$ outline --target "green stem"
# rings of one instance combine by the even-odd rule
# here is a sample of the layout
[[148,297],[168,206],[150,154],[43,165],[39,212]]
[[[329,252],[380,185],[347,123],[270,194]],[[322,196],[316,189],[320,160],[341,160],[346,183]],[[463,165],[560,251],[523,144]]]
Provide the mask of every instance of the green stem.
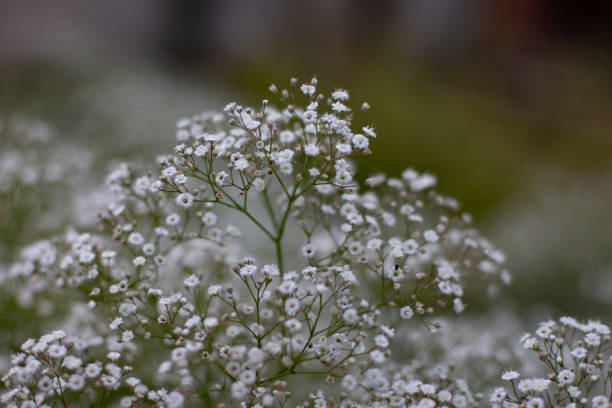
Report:
[[[288,203],[276,235],[275,239],[273,239],[276,247],[276,252],[279,271],[282,278],[284,271],[284,269],[281,243],[284,233],[286,224],[290,210],[295,199],[293,195],[288,198]],[[297,185],[294,189],[293,194],[294,194],[297,189]]]
[[264,190],[262,194],[266,208],[274,228],[278,228],[278,223],[274,214],[274,211],[268,195],[267,190]]
[[282,249],[281,242],[280,238],[275,241],[276,251],[277,261],[281,277],[282,277],[284,273],[283,260]]

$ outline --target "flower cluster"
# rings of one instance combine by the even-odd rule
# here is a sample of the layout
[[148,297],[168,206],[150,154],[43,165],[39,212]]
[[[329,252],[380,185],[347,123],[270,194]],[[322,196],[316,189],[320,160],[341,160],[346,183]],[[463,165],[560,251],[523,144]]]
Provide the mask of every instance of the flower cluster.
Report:
[[106,339],[96,336],[83,338],[69,335],[64,330],[56,330],[37,339],[29,339],[22,344],[20,352],[13,355],[11,359],[12,367],[2,380],[10,390],[0,396],[0,401],[8,406],[31,407],[53,407],[59,402],[65,407],[79,400],[87,399],[92,403],[97,397],[100,402],[105,402],[105,391],[110,392],[117,389],[125,377],[132,371],[132,366],[123,363],[129,356],[129,347],[110,338]]
[[[270,89],[286,106],[276,109],[265,99],[258,110],[229,103],[222,114],[207,113],[179,121],[175,153],[160,158],[158,174],[125,164],[119,165],[105,180],[115,199],[101,218],[108,235],[68,233],[59,239],[42,241],[23,249],[20,261],[11,266],[9,276],[25,279],[33,290],[42,291],[50,286],[77,290],[96,314],[109,322],[108,329],[123,344],[141,344],[143,349],[159,343],[169,349],[167,358],[158,362],[156,383],[163,386],[155,392],[142,392],[141,382],[126,383],[134,392],[120,401],[127,406],[139,403],[167,404],[163,390],[172,388],[181,391],[172,401],[190,401],[282,405],[294,393],[286,384],[302,376],[340,382],[347,392],[358,386],[375,394],[377,400],[418,401],[425,406],[442,401],[465,401],[457,407],[473,402],[459,386],[460,396],[453,396],[451,386],[420,383],[405,368],[389,371],[396,323],[418,316],[431,330],[437,326],[424,317],[449,304],[457,312],[463,311],[464,278],[488,280],[497,274],[507,281],[503,254],[470,227],[470,216],[458,213],[458,203],[433,191],[435,177],[408,169],[399,180],[378,176],[366,180],[366,192],[359,191],[350,157],[357,153],[369,153],[369,142],[377,136],[372,125],[353,132],[347,91],[337,89],[328,97],[317,93],[315,79],[298,87],[294,80],[289,90]],[[274,250],[267,252],[261,240],[253,246],[259,259],[237,258],[231,243],[241,237],[241,229],[224,221],[238,213],[261,232]],[[291,228],[303,243],[286,247]],[[4,399],[10,400],[20,392],[13,388]],[[307,100],[305,108],[296,105],[300,95]]]
[[[85,218],[92,219],[91,214],[87,217],[81,217],[77,207],[77,197],[84,197],[80,192],[91,185],[93,158],[89,151],[67,142],[65,137],[59,137],[57,129],[46,122],[14,114],[10,116],[0,116],[0,309],[4,310],[0,340],[0,369],[4,370],[9,362],[7,357],[26,337],[39,336],[47,329],[38,324],[24,325],[23,322],[32,319],[32,315],[45,318],[45,322],[60,321],[63,317],[60,311],[66,307],[65,297],[52,298],[53,291],[43,291],[46,283],[39,279],[24,276],[14,279],[21,266],[10,264],[18,258],[23,245],[58,233],[66,229],[66,224],[75,223],[82,225]],[[43,292],[45,296],[33,296]]]
[[[373,126],[354,127],[348,91],[339,88],[327,95],[318,92],[316,78],[302,84],[293,79],[287,89],[269,88],[276,105],[265,99],[257,109],[229,103],[222,113],[205,113],[178,121],[173,153],[159,157],[155,167],[121,163],[107,176],[105,202],[111,202],[101,213],[98,228],[77,232],[71,229],[61,236],[37,241],[21,250],[19,259],[7,269],[7,278],[34,299],[50,295],[69,297],[79,318],[92,325],[83,338],[67,335],[82,324],[64,321],[69,328],[26,341],[11,360],[11,367],[3,378],[7,391],[2,394],[2,403],[10,407],[71,405],[180,407],[184,406],[299,407],[465,407],[477,405],[481,394],[472,393],[461,376],[470,371],[452,367],[481,357],[490,360],[505,333],[459,351],[457,337],[437,342],[426,336],[440,332],[441,323],[468,307],[470,291],[495,293],[498,283],[510,283],[504,254],[478,232],[456,201],[435,191],[436,177],[409,169],[396,178],[375,175],[358,184],[353,158],[368,153],[377,133]],[[573,329],[587,331],[583,343],[600,339],[598,346],[581,345],[592,355],[580,358],[591,378],[587,382],[575,367],[561,366],[566,356],[560,350],[569,320],[562,321],[563,328],[549,323],[541,345],[529,336],[524,339],[559,371],[570,370],[582,385],[607,383],[589,367],[602,367],[599,346],[609,341],[602,325],[591,323]],[[543,380],[532,380],[531,386],[514,395],[497,388],[498,404],[537,401],[535,388],[543,390]],[[494,357],[496,364],[510,361],[509,354]],[[591,386],[580,398],[590,398]]]
[[[406,407],[411,406],[420,408],[449,407],[463,408],[475,405],[478,401],[477,396],[473,395],[464,379],[453,378],[452,373],[447,366],[441,365],[425,368],[417,364],[387,368],[371,368],[361,371],[355,375],[349,374],[344,377],[340,385],[343,390],[338,397],[330,397],[322,390],[310,394],[309,399],[314,407]],[[299,407],[305,407],[310,405],[304,404]]]
[[494,406],[526,406],[531,408],[542,407],[566,407],[570,408],[581,407],[606,408],[610,406],[612,398],[612,357],[609,352],[610,330],[608,326],[596,321],[582,323],[571,317],[562,317],[557,321],[549,320],[541,323],[534,334],[524,334],[520,340],[523,347],[536,353],[539,359],[547,367],[547,376],[523,379],[519,372],[512,370],[502,373],[502,380],[509,382],[509,386],[496,388],[489,399]]
[[[366,190],[362,193],[355,181],[351,158],[356,154],[369,152],[369,142],[377,136],[372,126],[363,126],[359,133],[352,131],[353,111],[347,105],[348,91],[336,90],[328,97],[316,93],[317,80],[298,87],[307,99],[307,106],[299,108],[296,103],[300,91],[271,89],[288,105],[283,109],[273,108],[266,99],[258,110],[231,103],[224,108],[229,121],[221,114],[207,113],[178,122],[176,154],[161,159],[161,173],[157,181],[141,183],[154,193],[161,192],[172,195],[176,210],[165,217],[166,223],[187,227],[194,213],[206,227],[218,219],[214,209],[232,210],[241,213],[256,225],[275,248],[276,261],[282,276],[285,270],[283,239],[288,225],[293,220],[303,234],[302,258],[313,268],[345,264],[370,284],[378,283],[380,303],[388,302],[403,310],[402,317],[432,313],[434,305],[452,306],[457,313],[463,310],[463,275],[483,280],[498,274],[507,283],[510,275],[503,267],[505,256],[469,226],[470,215],[458,213],[458,203],[433,191],[436,180],[431,174],[421,174],[411,169],[404,172],[401,179],[388,179],[381,174],[366,180]],[[261,202],[269,218],[254,215],[252,207]],[[214,228],[207,236],[218,237],[223,231]],[[179,238],[184,236],[184,231],[176,231]]]
[[403,339],[402,348],[394,353],[394,357],[404,360],[414,360],[425,366],[444,364],[453,368],[453,375],[469,379],[470,388],[480,391],[489,390],[498,385],[499,373],[508,367],[513,367],[526,375],[534,375],[538,373],[538,364],[531,359],[528,351],[523,349],[515,337],[523,328],[522,322],[504,306],[501,310],[494,309],[477,315],[470,313],[438,319],[441,326],[433,336],[423,336],[414,322],[397,327],[396,336]]

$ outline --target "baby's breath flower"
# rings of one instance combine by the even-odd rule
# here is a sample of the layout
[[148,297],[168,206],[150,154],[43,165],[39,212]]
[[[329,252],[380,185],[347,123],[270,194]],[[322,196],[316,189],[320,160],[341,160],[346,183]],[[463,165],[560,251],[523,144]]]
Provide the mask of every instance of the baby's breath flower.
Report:
[[193,274],[184,280],[184,285],[189,288],[193,288],[199,285],[200,283],[200,279],[195,275]]
[[405,306],[400,309],[400,317],[405,320],[407,320],[411,319],[414,313],[411,307],[409,306]]
[[509,381],[516,379],[517,379],[521,376],[520,375],[518,372],[511,370],[503,373],[501,377],[502,380]]
[[184,193],[179,195],[176,197],[176,204],[184,208],[190,208],[193,204],[194,196],[188,193]]
[[[405,327],[418,336],[410,321],[415,313],[432,334],[441,326],[432,316],[444,308],[462,312],[471,285],[507,275],[504,255],[469,225],[469,218],[459,213],[457,202],[434,191],[436,177],[409,169],[399,179],[376,174],[361,185],[354,158],[371,152],[376,134],[373,125],[355,129],[348,91],[339,88],[327,95],[317,89],[317,79],[301,84],[294,78],[287,89],[269,88],[280,104],[264,99],[257,109],[231,102],[220,113],[206,112],[178,121],[175,134],[178,144],[157,159],[157,169],[121,164],[106,179],[114,197],[94,234],[71,233],[27,247],[10,274],[37,285],[36,296],[53,286],[85,296],[94,335],[82,342],[59,331],[24,343],[5,379],[10,390],[0,398],[13,407],[39,398],[35,406],[56,406],[81,398],[77,404],[89,407],[100,394],[122,406],[238,406],[267,407],[296,406],[340,407],[357,406],[395,407],[474,406],[477,401],[464,382],[454,379],[450,368],[408,358],[391,344],[394,338],[409,344],[415,340],[403,336]],[[523,378],[517,388],[531,397],[523,403],[539,406],[536,395],[564,383],[572,396],[584,391],[569,389],[577,378],[593,379],[595,350],[609,340],[609,329],[595,321],[582,325],[565,318],[563,325],[581,330],[580,345],[565,346],[580,365],[559,367],[551,378]],[[557,326],[546,326],[521,341],[530,350],[548,350],[562,336]],[[502,405],[512,394],[497,388],[490,402]],[[136,375],[154,364],[156,375],[141,380]],[[257,255],[252,258],[241,258],[245,252]],[[296,398],[309,399],[300,406]]]

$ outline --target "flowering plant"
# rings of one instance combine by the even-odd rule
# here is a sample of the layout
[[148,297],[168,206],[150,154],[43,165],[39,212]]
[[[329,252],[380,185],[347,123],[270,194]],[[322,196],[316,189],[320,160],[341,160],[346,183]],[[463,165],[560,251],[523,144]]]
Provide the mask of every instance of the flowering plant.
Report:
[[[86,406],[217,406],[270,407],[308,406],[419,407],[476,405],[479,398],[448,364],[424,364],[402,353],[403,327],[418,319],[423,337],[440,330],[439,313],[461,313],[467,305],[464,299],[467,291],[510,281],[503,254],[471,226],[471,216],[459,211],[458,201],[435,192],[436,177],[410,169],[397,178],[375,175],[358,184],[352,158],[369,152],[376,135],[373,125],[355,129],[348,91],[337,89],[327,96],[318,92],[316,79],[300,85],[293,79],[288,89],[269,88],[277,104],[264,99],[256,109],[229,103],[222,113],[206,113],[178,121],[174,153],[158,158],[156,169],[121,163],[105,180],[115,200],[101,216],[99,230],[68,233],[27,246],[9,274],[22,285],[34,285],[41,296],[52,285],[89,307],[79,324],[79,333],[61,329],[23,343],[2,380],[8,389],[0,398],[9,407]],[[496,389],[495,403],[521,404],[527,397]]]

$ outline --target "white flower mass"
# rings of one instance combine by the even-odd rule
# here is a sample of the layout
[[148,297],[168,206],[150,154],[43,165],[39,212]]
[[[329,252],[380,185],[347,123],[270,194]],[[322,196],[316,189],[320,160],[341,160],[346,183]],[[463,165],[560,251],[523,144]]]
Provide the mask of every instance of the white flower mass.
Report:
[[[531,334],[512,331],[507,321],[494,318],[479,326],[459,314],[470,308],[469,293],[494,293],[510,280],[503,253],[477,231],[456,201],[435,191],[437,177],[408,168],[399,178],[375,175],[360,183],[355,158],[371,154],[380,130],[371,125],[355,125],[348,91],[336,88],[329,96],[319,92],[316,78],[302,84],[294,79],[286,90],[270,85],[271,96],[254,109],[231,102],[221,112],[207,112],[177,121],[177,144],[150,166],[122,162],[106,177],[105,202],[98,224],[67,228],[64,234],[35,242],[21,249],[18,260],[1,270],[0,282],[28,299],[70,300],[69,322],[36,338],[20,337],[21,348],[7,357],[0,402],[5,407],[321,407],[420,407],[610,407],[612,384],[609,327],[598,321],[581,322],[569,317],[545,321]],[[6,191],[35,177],[18,171],[18,159],[13,166],[4,152],[1,166],[13,169],[0,173],[0,189]],[[533,375],[529,362],[540,363],[545,371]],[[473,344],[458,343],[469,332]]]

